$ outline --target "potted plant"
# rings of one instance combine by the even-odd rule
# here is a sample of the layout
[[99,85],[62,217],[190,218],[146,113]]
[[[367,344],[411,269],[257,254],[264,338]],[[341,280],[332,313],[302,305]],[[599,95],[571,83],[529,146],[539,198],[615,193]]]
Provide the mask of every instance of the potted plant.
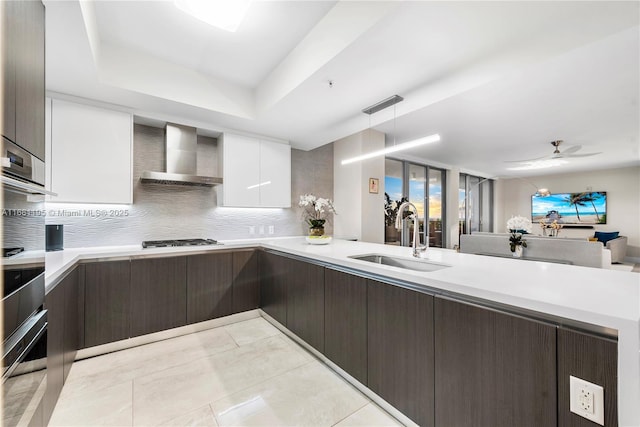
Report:
[[527,243],[523,236],[523,234],[531,233],[532,227],[531,221],[527,218],[520,216],[512,216],[507,222],[507,228],[511,234],[509,238],[510,251],[511,251],[514,257],[520,258],[523,253],[523,248],[527,248]]
[[324,225],[327,219],[326,216],[330,213],[337,214],[333,205],[333,203],[330,199],[318,197],[312,194],[306,194],[300,196],[299,206],[304,208],[303,215],[305,217],[305,221],[309,226],[309,236],[324,236]]
[[399,231],[395,228],[395,224],[399,208],[402,203],[408,201],[408,197],[403,197],[397,201],[392,201],[388,193],[385,192],[385,203],[384,207],[385,217],[385,242],[397,242],[399,235]]
[[523,252],[523,248],[527,248],[527,243],[525,239],[523,239],[523,235],[520,233],[511,233],[509,240],[510,248],[511,252],[512,252],[514,257],[520,258]]

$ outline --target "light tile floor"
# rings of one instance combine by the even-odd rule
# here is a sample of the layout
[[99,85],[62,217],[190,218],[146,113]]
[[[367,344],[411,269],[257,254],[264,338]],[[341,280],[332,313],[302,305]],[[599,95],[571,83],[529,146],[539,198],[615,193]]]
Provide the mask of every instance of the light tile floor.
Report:
[[399,426],[398,422],[325,365],[261,317],[96,357],[74,363],[50,422],[50,426],[339,426]]
[[632,271],[636,272],[636,267],[634,267],[638,264],[630,263],[621,263],[619,264],[612,264],[610,265],[610,269],[614,270],[625,271],[631,272]]

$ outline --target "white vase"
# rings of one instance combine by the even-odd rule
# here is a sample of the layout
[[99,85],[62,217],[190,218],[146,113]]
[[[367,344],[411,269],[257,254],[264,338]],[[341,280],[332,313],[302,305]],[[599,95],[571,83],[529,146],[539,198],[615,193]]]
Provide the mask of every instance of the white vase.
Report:
[[515,250],[513,253],[513,257],[517,258],[521,258],[523,253],[523,248],[521,245],[517,245],[515,246]]

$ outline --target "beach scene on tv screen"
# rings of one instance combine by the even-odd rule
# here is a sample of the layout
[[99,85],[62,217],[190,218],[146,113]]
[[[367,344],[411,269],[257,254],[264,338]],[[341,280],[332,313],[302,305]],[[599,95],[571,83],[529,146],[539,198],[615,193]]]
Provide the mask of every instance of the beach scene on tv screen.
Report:
[[532,195],[532,221],[537,222],[543,221],[551,223],[555,220],[559,223],[564,224],[606,224],[606,192],[586,192],[582,193],[559,193],[544,197]]

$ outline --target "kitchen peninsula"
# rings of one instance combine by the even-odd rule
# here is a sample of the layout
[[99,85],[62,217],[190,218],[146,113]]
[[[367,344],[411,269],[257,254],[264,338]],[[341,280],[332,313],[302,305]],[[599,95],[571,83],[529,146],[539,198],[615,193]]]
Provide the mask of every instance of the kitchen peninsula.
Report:
[[[189,258],[194,255],[259,249],[260,306],[265,317],[293,333],[320,357],[326,357],[343,374],[373,390],[413,420],[435,419],[435,425],[444,425],[453,412],[465,413],[463,409],[421,403],[426,412],[393,400],[400,395],[387,387],[384,378],[372,365],[381,363],[370,356],[387,352],[380,347],[369,353],[369,367],[353,362],[358,352],[353,337],[337,336],[336,328],[369,333],[369,346],[376,342],[385,331],[375,319],[374,312],[393,317],[393,309],[377,310],[385,301],[406,301],[395,308],[408,304],[411,319],[423,319],[425,323],[415,324],[404,322],[419,332],[429,329],[435,355],[424,354],[418,365],[436,363],[425,375],[433,381],[431,386],[419,385],[426,399],[432,399],[448,392],[440,377],[453,369],[448,381],[457,381],[455,367],[448,362],[459,360],[472,367],[480,363],[482,345],[473,342],[473,333],[488,318],[491,326],[479,332],[516,331],[516,336],[501,336],[508,342],[502,354],[498,337],[493,339],[495,363],[504,363],[503,370],[514,369],[507,357],[520,354],[516,347],[522,345],[528,354],[534,348],[544,366],[536,366],[536,378],[529,378],[525,372],[518,372],[515,387],[525,393],[541,391],[541,395],[529,394],[539,408],[531,416],[549,416],[555,421],[556,413],[547,409],[558,407],[558,426],[569,412],[568,406],[568,376],[556,377],[556,344],[558,355],[558,372],[571,371],[572,364],[610,366],[606,360],[588,359],[600,355],[596,349],[583,355],[570,354],[565,361],[562,352],[571,350],[563,341],[577,337],[585,342],[605,342],[609,347],[617,341],[617,373],[613,370],[614,383],[617,374],[617,389],[612,391],[605,385],[605,410],[609,415],[617,413],[618,426],[631,426],[640,424],[640,408],[636,405],[640,398],[640,293],[636,275],[624,272],[456,253],[451,250],[429,249],[425,261],[449,266],[436,271],[420,272],[357,260],[349,257],[367,254],[380,254],[410,258],[410,248],[337,240],[326,246],[307,245],[303,238],[277,238],[251,241],[225,241],[223,246],[210,247],[140,249],[138,245],[115,247],[70,249],[60,252],[47,254],[47,293],[51,292],[76,265],[96,261],[152,259],[156,257]],[[309,319],[300,320],[300,313],[307,313],[309,305],[330,304],[332,308],[316,311],[322,320],[324,339],[317,339],[317,330],[307,336]],[[305,283],[298,279],[302,286],[325,286],[319,301],[308,301],[313,289],[299,290],[291,287],[292,277],[301,275],[305,274]],[[467,344],[473,346],[460,354],[445,355],[445,349]],[[455,313],[462,314],[474,322],[456,324]],[[350,339],[348,356],[340,351],[343,339]],[[335,312],[355,293],[346,313]],[[358,328],[335,321],[365,321]],[[546,369],[553,372],[548,381],[538,380]],[[531,347],[541,339],[550,344],[549,348]],[[468,377],[469,390],[478,390],[473,377]],[[531,418],[532,425],[542,425],[544,418]],[[494,392],[515,390],[499,384]],[[390,317],[382,326],[396,327]],[[363,306],[359,307],[352,302],[362,297]],[[393,366],[387,364],[382,371],[393,372]],[[433,313],[433,317],[421,316],[423,310]],[[408,345],[416,352],[413,340]],[[532,330],[531,337],[521,334]],[[426,324],[435,318],[435,326]],[[366,338],[363,350],[366,362]]]

